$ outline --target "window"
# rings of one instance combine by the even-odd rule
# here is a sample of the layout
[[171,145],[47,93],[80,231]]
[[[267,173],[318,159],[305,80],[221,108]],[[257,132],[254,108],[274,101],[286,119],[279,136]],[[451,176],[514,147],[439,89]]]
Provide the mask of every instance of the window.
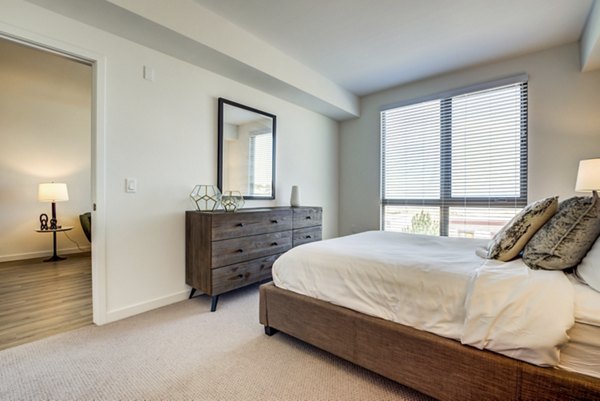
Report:
[[269,196],[271,193],[272,177],[272,170],[271,166],[272,160],[272,153],[273,145],[271,131],[264,133],[259,133],[255,132],[251,133],[249,141],[249,184],[248,193],[258,196]]
[[527,203],[527,76],[520,76],[459,90],[409,103],[385,107],[381,112],[382,188],[382,225],[384,230],[459,237],[490,238]]

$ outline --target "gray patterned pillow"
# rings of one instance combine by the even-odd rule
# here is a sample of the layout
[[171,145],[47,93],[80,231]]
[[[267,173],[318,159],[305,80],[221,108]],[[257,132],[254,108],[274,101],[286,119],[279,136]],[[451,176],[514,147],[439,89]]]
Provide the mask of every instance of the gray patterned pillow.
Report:
[[538,231],[525,247],[522,260],[530,267],[534,269],[562,270],[577,266],[592,246],[600,233],[600,202],[597,196],[591,197],[574,197],[561,202],[558,212]]
[[518,214],[495,235],[488,245],[487,258],[492,259],[497,259],[501,261],[509,261],[517,257],[533,235],[556,213],[558,206],[558,197],[550,197],[532,203],[527,206]]

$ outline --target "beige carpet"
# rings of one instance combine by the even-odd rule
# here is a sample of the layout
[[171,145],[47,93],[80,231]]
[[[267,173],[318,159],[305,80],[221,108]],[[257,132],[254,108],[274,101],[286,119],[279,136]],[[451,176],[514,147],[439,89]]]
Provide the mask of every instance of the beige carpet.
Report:
[[221,296],[217,312],[209,313],[209,297],[199,297],[101,327],[87,327],[0,352],[0,400],[309,400],[430,400],[425,396],[367,371],[281,333],[267,337],[258,321],[258,286],[251,287]]

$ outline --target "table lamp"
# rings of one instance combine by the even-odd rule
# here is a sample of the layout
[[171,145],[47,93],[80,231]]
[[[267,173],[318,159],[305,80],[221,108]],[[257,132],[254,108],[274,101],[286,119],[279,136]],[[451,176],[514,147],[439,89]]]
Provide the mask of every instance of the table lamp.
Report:
[[595,159],[580,160],[575,191],[580,192],[592,192],[593,197],[598,197],[597,190],[600,190],[600,158]]
[[51,228],[56,229],[56,225],[57,221],[56,216],[56,202],[65,201],[69,201],[67,186],[65,183],[55,183],[53,182],[49,183],[43,183],[39,184],[38,197],[39,202],[52,202],[52,213]]

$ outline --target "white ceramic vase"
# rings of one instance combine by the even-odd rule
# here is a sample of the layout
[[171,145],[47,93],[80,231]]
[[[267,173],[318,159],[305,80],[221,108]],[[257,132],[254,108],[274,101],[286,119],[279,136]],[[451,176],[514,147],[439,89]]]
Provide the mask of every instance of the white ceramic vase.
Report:
[[293,185],[292,188],[290,201],[290,205],[293,207],[299,207],[300,205],[300,197],[299,188],[297,185]]

